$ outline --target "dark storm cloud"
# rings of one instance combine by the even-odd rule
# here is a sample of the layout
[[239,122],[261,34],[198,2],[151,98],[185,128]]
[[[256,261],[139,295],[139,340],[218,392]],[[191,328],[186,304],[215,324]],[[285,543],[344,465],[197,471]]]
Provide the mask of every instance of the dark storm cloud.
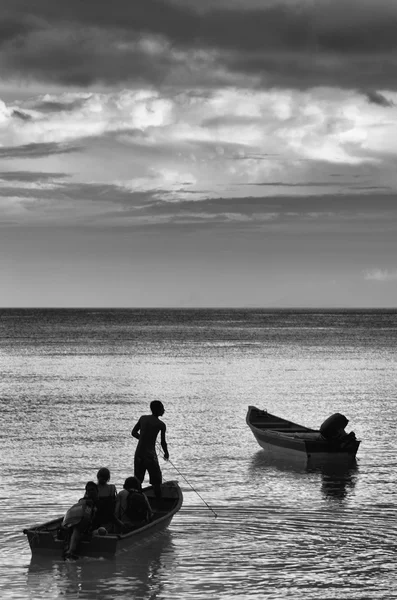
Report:
[[2,17],[0,23],[0,47],[6,42],[10,40],[12,41],[21,40],[31,32],[37,29],[36,18],[30,18],[28,14],[24,14],[23,6],[16,6],[13,7],[7,2],[3,0],[0,3],[0,8]]
[[[165,192],[161,190],[151,191],[132,191],[115,184],[77,183],[59,183],[53,180],[62,174],[53,174],[31,173],[32,177],[26,172],[17,172],[13,173],[7,172],[4,177],[0,172],[0,179],[19,182],[20,186],[0,185],[0,197],[16,196],[20,198],[45,200],[58,201],[85,201],[94,202],[98,205],[105,203],[110,203],[127,208],[137,207],[141,209],[147,203],[154,202],[157,195]],[[50,182],[52,187],[25,187],[23,183],[45,183]]]
[[49,24],[59,27],[66,24],[83,27],[96,27],[102,30],[122,30],[162,34],[178,43],[187,43],[192,37],[200,26],[201,21],[196,12],[188,8],[176,6],[166,1],[160,0],[112,0],[111,4],[108,0],[72,0],[56,2],[52,0],[35,0],[31,2],[24,0],[0,0],[0,10],[3,17],[0,32],[0,42],[12,39],[19,39],[30,30],[37,31],[41,26],[44,30]]
[[375,196],[368,193],[355,196],[342,194],[336,196],[328,195],[318,195],[299,197],[288,196],[252,197],[218,198],[210,198],[202,200],[184,200],[177,202],[171,202],[160,200],[148,203],[139,210],[147,216],[163,216],[183,218],[193,218],[210,220],[216,218],[226,219],[229,214],[252,220],[275,216],[281,216],[288,219],[295,219],[300,216],[321,215],[331,218],[337,215],[341,216],[352,217],[358,213],[363,214],[377,214],[394,210],[395,202],[395,195],[379,193]]
[[161,193],[161,190],[151,191],[132,191],[116,184],[77,183],[69,184],[61,186],[55,190],[59,197],[65,197],[71,200],[88,200],[93,201],[99,204],[109,202],[124,207],[142,207],[148,202],[153,201],[153,198],[156,194]]
[[23,111],[16,109],[15,108],[12,112],[12,116],[17,118],[21,120],[27,121],[32,119],[31,115],[28,114]]
[[173,67],[178,67],[178,61],[166,53],[154,58],[145,52],[135,44],[130,45],[129,36],[124,32],[102,31],[98,29],[85,29],[76,25],[73,29],[68,29],[68,25],[63,24],[60,29],[46,29],[28,36],[22,42],[7,43],[0,58],[0,70],[5,75],[11,77],[15,75],[25,77],[29,80],[45,80],[65,85],[86,87],[96,83],[115,84],[128,82],[137,85],[150,82],[161,83]]
[[309,181],[305,182],[296,183],[282,182],[261,182],[242,184],[237,185],[244,186],[275,187],[288,188],[301,188],[303,189],[316,187],[327,188],[339,188],[343,185],[344,189],[355,190],[382,191],[389,190],[390,186],[377,186],[361,185],[356,182],[340,181],[335,182],[331,181]]
[[46,113],[68,112],[72,112],[83,107],[87,100],[84,98],[79,98],[72,101],[67,101],[63,102],[61,101],[43,100],[32,104],[32,108],[41,112]]
[[222,229],[236,233],[246,231],[250,232],[267,230],[277,233],[280,228],[300,224],[304,227],[311,227],[315,224],[333,228],[344,223],[354,224],[359,222],[365,231],[373,226],[374,218],[379,221],[382,232],[389,228],[395,229],[394,195],[379,194],[374,198],[373,194],[354,197],[345,195],[336,197],[318,195],[308,198],[303,197],[293,198],[288,196],[229,198],[209,198],[205,200],[173,202],[158,200],[150,202],[150,194],[146,198],[145,204],[125,205],[117,210],[108,210],[97,215],[94,222],[96,226],[110,224],[116,227],[129,227],[155,233],[160,230],[191,233],[201,230]]
[[99,225],[142,227],[173,226],[194,227],[259,227],[299,222],[309,223],[319,220],[330,223],[338,223],[342,221],[353,221],[358,218],[371,224],[374,216],[386,223],[392,224],[395,219],[395,199],[394,194],[368,193],[369,188],[354,196],[345,194],[335,195],[292,196],[282,195],[263,197],[225,197],[191,200],[180,191],[177,198],[171,197],[169,191],[157,189],[139,191],[112,184],[68,182],[55,180],[63,174],[51,173],[36,173],[36,178],[22,171],[3,173],[5,185],[0,185],[0,197],[10,199],[29,209],[29,214],[36,217],[53,210],[63,209],[63,214],[71,216],[77,223],[89,223]]
[[366,97],[367,95],[368,102],[381,106],[386,107],[390,107],[394,106],[394,103],[386,98],[379,92],[374,91],[370,92],[367,92]]
[[49,142],[47,143],[34,143],[17,146],[0,147],[0,159],[30,158],[40,158],[56,154],[71,153],[81,151],[80,147],[62,143],[57,143]]
[[[216,85],[224,81],[225,71],[243,77],[248,73],[260,79],[264,84],[298,87],[308,87],[321,84],[366,89],[396,88],[397,84],[394,76],[397,63],[397,11],[393,4],[364,0],[360,3],[353,0],[326,2],[274,3],[251,9],[241,3],[241,8],[212,8],[198,11],[188,4],[156,0],[80,0],[57,2],[53,0],[12,0],[0,0],[0,8],[3,19],[0,33],[3,55],[0,64],[3,74],[10,76],[20,74],[49,79],[67,84],[87,85],[101,81],[107,83],[142,81],[183,85],[190,78],[198,84]],[[169,44],[154,56],[139,43],[152,36]],[[199,50],[212,53],[208,63]]]
[[37,182],[50,181],[54,179],[58,179],[68,177],[68,175],[61,173],[40,172],[24,171],[13,171],[1,172],[0,170],[0,180],[7,181],[32,182]]
[[[246,198],[241,203],[239,198],[235,200],[241,208],[248,211],[260,209],[264,207],[273,210],[280,210],[286,212],[292,212],[303,209],[306,211],[334,212],[357,209],[359,207],[370,211],[374,210],[372,195],[358,197],[342,195],[338,196],[322,195],[316,195],[305,197],[277,196],[269,198]],[[392,204],[390,196],[386,195],[385,196],[379,195],[377,198],[377,204],[376,208],[389,208]]]
[[118,29],[163,35],[176,44],[218,47],[246,50],[315,48],[346,52],[384,52],[397,47],[396,31],[397,17],[396,11],[384,2],[369,2],[357,3],[352,0],[287,4],[282,2],[266,4],[261,8],[246,9],[242,4],[241,8],[211,9],[199,12],[187,4],[178,4],[165,0],[112,0],[111,4],[106,0],[71,0],[55,3],[51,0],[37,0],[30,2],[23,0],[1,0],[0,7],[2,11],[4,36],[9,40],[13,32],[19,37],[30,27],[35,30],[48,23],[58,25],[66,23],[98,27],[105,30],[114,28]]

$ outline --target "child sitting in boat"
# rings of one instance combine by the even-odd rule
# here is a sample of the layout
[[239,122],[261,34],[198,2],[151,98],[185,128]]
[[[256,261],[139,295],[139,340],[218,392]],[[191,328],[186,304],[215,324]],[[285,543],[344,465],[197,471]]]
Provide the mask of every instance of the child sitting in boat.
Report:
[[120,524],[123,533],[127,532],[148,522],[152,519],[153,513],[148,500],[142,490],[141,482],[134,476],[127,478],[124,483],[122,491],[118,494],[116,502],[115,517]]
[[108,483],[110,479],[110,472],[108,468],[102,466],[97,473],[98,489],[97,511],[96,520],[99,526],[105,527],[108,531],[112,529],[114,524],[114,516],[117,492],[115,485]]
[[95,482],[89,481],[85,487],[85,495],[74,505],[66,513],[61,526],[68,530],[68,534],[67,538],[69,541],[67,549],[65,553],[65,559],[74,559],[78,558],[77,551],[80,540],[83,534],[91,531],[96,525],[95,519],[97,510],[96,506],[98,497],[98,487]]

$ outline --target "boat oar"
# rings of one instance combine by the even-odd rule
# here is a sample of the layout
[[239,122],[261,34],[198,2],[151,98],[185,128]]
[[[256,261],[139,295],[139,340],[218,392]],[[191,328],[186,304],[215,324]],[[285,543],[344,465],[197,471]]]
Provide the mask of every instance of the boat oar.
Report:
[[[215,518],[218,516],[217,514],[212,508],[203,498],[200,494],[194,487],[180,471],[172,462],[169,458],[166,462],[169,462],[172,466],[184,480],[199,497],[202,501],[213,514],[214,514]],[[160,446],[157,441],[158,446],[159,445],[160,448]]]

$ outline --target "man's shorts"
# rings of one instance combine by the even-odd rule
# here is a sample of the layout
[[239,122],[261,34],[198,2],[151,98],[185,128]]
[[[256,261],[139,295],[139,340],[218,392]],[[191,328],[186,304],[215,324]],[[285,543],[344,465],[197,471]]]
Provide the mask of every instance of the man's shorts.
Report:
[[145,476],[146,471],[148,471],[151,485],[160,485],[162,482],[162,475],[158,460],[157,458],[135,456],[134,461],[134,474],[142,483]]

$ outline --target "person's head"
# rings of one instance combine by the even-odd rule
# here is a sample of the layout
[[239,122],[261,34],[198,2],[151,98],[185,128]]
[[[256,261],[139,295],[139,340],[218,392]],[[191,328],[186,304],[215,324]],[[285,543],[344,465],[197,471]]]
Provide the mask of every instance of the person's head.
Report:
[[155,400],[150,403],[150,408],[152,412],[152,414],[158,417],[163,415],[165,411],[162,401]]
[[92,481],[88,481],[85,487],[85,497],[95,501],[98,497],[98,487],[96,483]]
[[126,478],[123,487],[126,490],[130,490],[132,489],[140,491],[142,490],[141,482],[139,481],[137,477],[133,476]]
[[110,472],[108,468],[102,467],[104,468],[100,468],[97,474],[98,483],[103,484],[107,483],[110,479]]

